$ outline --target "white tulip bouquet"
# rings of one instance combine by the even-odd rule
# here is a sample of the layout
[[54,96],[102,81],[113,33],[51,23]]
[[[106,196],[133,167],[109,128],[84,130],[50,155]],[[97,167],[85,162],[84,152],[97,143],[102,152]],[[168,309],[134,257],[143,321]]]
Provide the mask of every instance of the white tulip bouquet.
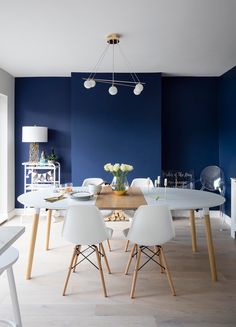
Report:
[[132,165],[115,163],[113,166],[111,163],[108,163],[104,165],[104,170],[113,174],[114,177],[112,182],[111,185],[112,189],[116,191],[125,191],[129,188],[126,175],[133,170],[133,166]]

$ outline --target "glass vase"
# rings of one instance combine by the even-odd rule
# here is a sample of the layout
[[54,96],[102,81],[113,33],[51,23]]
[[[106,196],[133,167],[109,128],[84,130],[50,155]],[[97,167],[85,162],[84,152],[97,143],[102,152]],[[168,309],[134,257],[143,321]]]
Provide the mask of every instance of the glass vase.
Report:
[[114,176],[112,181],[111,183],[111,187],[113,191],[116,195],[121,195],[125,194],[129,187],[128,181],[126,175],[122,175],[118,176]]

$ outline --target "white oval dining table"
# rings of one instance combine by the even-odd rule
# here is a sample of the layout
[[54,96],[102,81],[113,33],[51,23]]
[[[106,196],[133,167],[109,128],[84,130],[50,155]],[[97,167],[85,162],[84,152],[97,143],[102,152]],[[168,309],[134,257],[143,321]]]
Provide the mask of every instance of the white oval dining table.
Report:
[[[147,189],[141,189],[147,205],[156,204],[156,205],[164,203],[168,204],[171,210],[190,210],[190,218],[192,234],[192,243],[193,251],[195,252],[197,248],[196,243],[196,235],[194,211],[196,209],[203,209],[205,224],[205,228],[211,276],[213,281],[217,281],[217,274],[214,250],[211,227],[209,211],[210,208],[218,206],[225,202],[225,198],[220,195],[211,192],[187,189],[171,188],[159,188]],[[70,206],[91,204],[96,205],[96,199],[94,198],[88,201],[80,201],[72,199],[68,196],[61,200],[52,203],[45,200],[45,198],[54,197],[58,195],[50,188],[42,190],[28,192],[20,195],[17,199],[19,202],[25,206],[34,208],[33,220],[32,227],[28,258],[28,262],[26,274],[26,279],[30,279],[31,277],[33,261],[39,218],[40,208],[48,209],[48,218],[46,242],[46,249],[48,249],[48,244],[49,240],[51,219],[52,210],[66,210]],[[99,209],[109,209],[113,210],[117,209],[121,209],[121,207],[116,207],[116,201],[114,201],[109,205],[106,200],[106,208],[100,206]],[[126,196],[126,201],[122,209],[137,209],[137,207],[130,207]],[[132,190],[129,194],[130,198],[132,197]],[[103,198],[107,193],[102,193]]]

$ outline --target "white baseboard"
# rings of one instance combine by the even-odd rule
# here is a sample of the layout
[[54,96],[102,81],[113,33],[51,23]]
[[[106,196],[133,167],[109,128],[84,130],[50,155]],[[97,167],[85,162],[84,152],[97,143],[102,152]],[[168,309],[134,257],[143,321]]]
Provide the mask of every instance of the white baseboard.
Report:
[[[178,211],[173,210],[172,213],[173,217],[177,218],[184,217],[189,217],[189,210],[176,210]],[[210,210],[210,215],[212,219],[217,218],[221,218],[221,215],[219,210]],[[231,226],[231,217],[227,216],[229,215],[224,214],[224,221],[227,225]],[[202,210],[198,210],[200,211],[195,211],[195,217],[198,218],[203,217]]]
[[[14,213],[11,217],[8,218],[8,220],[14,217],[15,216],[33,215],[34,211],[34,208],[15,208]],[[41,215],[46,213],[45,209],[41,209],[40,213]]]
[[2,221],[10,220],[12,218],[16,215],[15,210],[14,208],[13,210],[12,210],[8,212],[0,212],[0,223],[4,222]]

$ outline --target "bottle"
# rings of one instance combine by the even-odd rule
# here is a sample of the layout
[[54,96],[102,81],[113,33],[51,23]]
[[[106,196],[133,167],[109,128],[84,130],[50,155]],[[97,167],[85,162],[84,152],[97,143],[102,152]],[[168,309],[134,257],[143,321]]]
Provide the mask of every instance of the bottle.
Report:
[[46,162],[46,155],[45,150],[42,150],[40,158],[40,164],[45,164]]

